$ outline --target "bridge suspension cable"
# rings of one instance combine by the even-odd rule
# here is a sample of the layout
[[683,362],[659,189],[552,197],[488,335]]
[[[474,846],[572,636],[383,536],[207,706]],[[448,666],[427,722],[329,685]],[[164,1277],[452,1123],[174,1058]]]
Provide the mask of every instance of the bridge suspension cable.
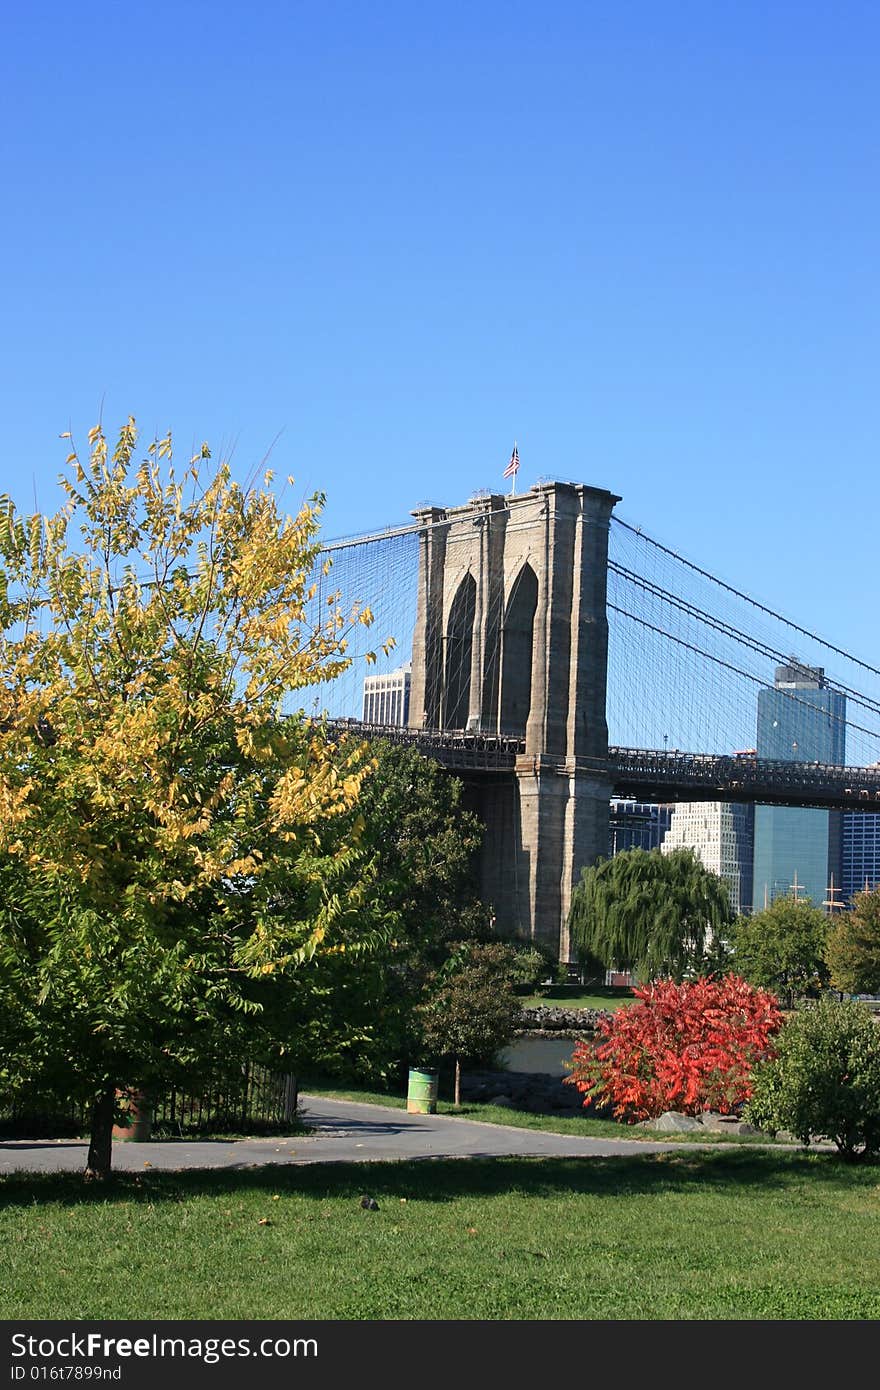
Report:
[[857,665],[874,675],[880,676],[880,669],[864,661],[773,610],[756,599],[728,584],[672,549],[650,537],[638,527],[624,521],[618,516],[613,516],[611,524],[629,531],[638,536],[648,544],[727,592],[815,643]]
[[[696,655],[719,666],[759,687],[766,686],[766,679],[737,667],[714,654],[685,641],[671,633],[650,623],[645,619],[609,604],[609,610],[639,624],[643,627],[684,648]],[[844,724],[849,728],[874,738],[880,739],[880,729],[872,729],[856,724],[852,721],[840,719],[831,712],[827,716],[830,721]],[[787,697],[792,704],[801,708],[811,716],[815,715],[817,707],[791,692]]]
[[[808,722],[824,719],[845,751],[846,762],[864,766],[880,760],[880,731],[871,718],[880,714],[880,669],[793,621],[618,517],[611,518],[608,576],[609,656],[607,715],[611,742],[621,746],[692,749],[720,753],[755,745],[758,691],[773,687],[776,668],[792,664],[805,672],[821,670],[822,688],[840,693],[847,705],[818,711],[808,690],[793,687],[784,694]],[[331,562],[330,573],[316,575],[315,619],[334,601],[343,611],[359,599],[376,614],[372,628],[357,629],[347,652],[353,659],[349,671],[332,684],[300,693],[307,713],[322,708],[332,715],[358,718],[362,714],[364,677],[387,673],[410,661],[417,599],[419,534],[445,522],[407,525],[325,542],[319,560]],[[511,575],[473,594],[467,565],[457,570],[447,562],[447,624],[426,656],[426,681],[445,693],[444,722],[466,727],[470,663],[478,659],[485,673],[483,687],[492,720],[499,722],[505,645],[514,641],[509,609]],[[451,594],[459,595],[458,608],[450,615]],[[850,717],[855,709],[870,717],[859,721]],[[482,623],[473,623],[475,608],[482,612]],[[475,524],[494,513],[475,513]]]
[[[795,735],[785,756],[796,758],[809,746],[838,750],[825,760],[867,765],[880,759],[880,727],[873,727],[873,716],[880,716],[880,670],[730,585],[628,523],[612,517],[608,580],[609,642],[608,721],[612,743],[633,746],[638,739],[658,748],[671,746],[720,752],[756,745],[758,692],[762,687],[776,690],[775,700],[797,709],[804,736]],[[858,722],[850,716],[855,708],[870,716]]]
[[[727,623],[723,620],[694,606],[685,600],[613,562],[609,562],[609,570],[623,577],[633,584],[648,591],[665,602],[694,618],[698,621],[739,642],[756,653],[784,665],[790,659],[789,654],[774,648]],[[859,705],[870,712],[880,714],[880,700],[874,699],[840,682],[834,682],[834,688],[847,696],[849,702]],[[708,659],[712,659],[709,653],[703,653]],[[637,620],[635,615],[625,614]]]

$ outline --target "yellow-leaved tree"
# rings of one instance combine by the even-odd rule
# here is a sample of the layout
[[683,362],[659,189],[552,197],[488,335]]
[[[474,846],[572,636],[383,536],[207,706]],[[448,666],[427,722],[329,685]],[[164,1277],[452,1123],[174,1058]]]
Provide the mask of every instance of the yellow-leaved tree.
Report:
[[259,485],[239,486],[206,447],[176,472],[170,434],[138,456],[136,422],[129,418],[111,449],[100,425],[90,432],[88,458],[69,452],[62,505],[54,515],[20,515],[9,498],[0,499],[0,1084],[8,1094],[25,1085],[86,1100],[93,1114],[87,1173],[108,1174],[117,1092],[199,1077],[249,1047],[281,1048],[270,1032],[279,996],[297,970],[323,953],[369,949],[384,933],[371,908],[369,865],[358,862],[358,826],[350,814],[371,763],[361,743],[330,743],[314,720],[283,714],[298,692],[332,679],[348,665],[351,627],[373,621],[368,607],[343,612],[338,593],[323,601],[315,620],[320,495],[291,516],[281,514],[268,472]]

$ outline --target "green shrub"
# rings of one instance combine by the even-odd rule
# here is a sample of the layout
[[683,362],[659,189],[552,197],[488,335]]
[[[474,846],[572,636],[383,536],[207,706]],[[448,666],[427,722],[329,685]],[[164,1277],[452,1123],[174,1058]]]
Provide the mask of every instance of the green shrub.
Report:
[[752,1074],[752,1095],[745,1117],[770,1134],[786,1129],[807,1145],[811,1139],[832,1139],[847,1160],[875,1157],[880,1151],[880,1028],[868,1009],[859,1003],[824,999],[797,1012],[789,1019],[776,1039],[776,1057],[756,1066]]
[[429,981],[423,1002],[415,1012],[420,1031],[422,1059],[432,1062],[453,1059],[455,1066],[455,1105],[460,1103],[461,1065],[465,1062],[487,1062],[512,1039],[521,1006],[514,993],[511,963],[513,951],[501,943],[465,944],[463,950]]
[[515,986],[530,989],[537,987],[554,974],[556,962],[547,951],[535,946],[518,947],[514,945],[510,965],[511,980]]

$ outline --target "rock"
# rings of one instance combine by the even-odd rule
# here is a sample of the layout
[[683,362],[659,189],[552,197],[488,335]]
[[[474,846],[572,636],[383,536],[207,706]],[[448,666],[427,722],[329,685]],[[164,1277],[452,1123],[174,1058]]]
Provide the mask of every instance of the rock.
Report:
[[703,1127],[713,1132],[731,1134],[746,1137],[760,1137],[760,1131],[736,1115],[724,1115],[716,1112],[706,1111],[700,1116]]
[[689,1132],[700,1131],[703,1127],[698,1119],[675,1112],[663,1112],[663,1114],[651,1120],[643,1122],[641,1127],[658,1132]]
[[724,1115],[717,1112],[704,1111],[700,1117],[703,1127],[710,1130],[720,1132],[737,1132],[735,1127],[739,1122],[739,1117],[735,1115]]
[[462,1100],[467,1101],[479,1101],[498,1104],[501,1096],[501,1104],[509,1108],[523,1109],[538,1114],[565,1112],[575,1114],[582,1111],[582,1097],[575,1087],[563,1083],[563,1078],[543,1073],[528,1073],[505,1071],[465,1071],[462,1077]]
[[595,1031],[599,1019],[606,1015],[607,1011],[591,1009],[569,1009],[553,1006],[539,1006],[521,1010],[518,1022],[518,1028],[525,1031],[551,1035],[555,1032],[562,1031],[591,1034]]

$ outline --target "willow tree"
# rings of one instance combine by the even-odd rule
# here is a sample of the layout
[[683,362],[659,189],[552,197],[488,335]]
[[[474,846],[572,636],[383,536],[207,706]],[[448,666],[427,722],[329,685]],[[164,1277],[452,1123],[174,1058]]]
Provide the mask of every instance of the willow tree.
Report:
[[0,505],[0,1088],[39,1087],[78,1097],[93,1107],[87,1172],[101,1177],[109,1171],[116,1095],[202,1073],[259,1037],[266,997],[323,953],[365,949],[380,929],[369,908],[369,873],[355,862],[357,829],[349,814],[372,762],[364,745],[332,746],[306,717],[280,717],[297,692],[332,679],[349,664],[347,645],[354,625],[371,623],[369,608],[345,612],[335,594],[314,614],[320,495],[289,516],[281,513],[268,473],[260,485],[241,487],[205,447],[176,473],[170,435],[152,444],[138,461],[136,423],[130,418],[110,451],[102,428],[90,431],[88,457],[69,452],[62,505],[53,515],[20,515],[8,497]]
[[676,849],[669,854],[633,848],[582,870],[580,881],[573,894],[569,918],[570,937],[578,952],[593,956],[605,967],[631,971],[644,981],[665,974],[681,981],[684,975],[702,970],[723,950],[723,937],[732,919],[729,893],[722,879],[705,868],[690,849]]

